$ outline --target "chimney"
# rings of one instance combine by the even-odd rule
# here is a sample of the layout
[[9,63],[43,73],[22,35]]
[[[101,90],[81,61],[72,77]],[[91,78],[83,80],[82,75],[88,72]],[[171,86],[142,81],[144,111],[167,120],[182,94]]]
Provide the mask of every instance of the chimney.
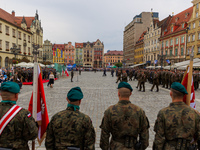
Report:
[[15,11],[13,9],[12,13],[12,16],[15,17]]

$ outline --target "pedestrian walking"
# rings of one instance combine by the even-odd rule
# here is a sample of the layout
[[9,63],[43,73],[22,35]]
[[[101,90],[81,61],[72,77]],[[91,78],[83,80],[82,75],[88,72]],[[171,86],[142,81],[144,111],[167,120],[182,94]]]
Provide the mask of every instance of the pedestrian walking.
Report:
[[[118,86],[118,92],[119,102],[116,104],[111,106],[104,112],[104,116],[102,120],[102,122],[100,126],[101,130],[100,147],[103,150],[123,150],[127,149],[134,150],[141,149],[143,150],[147,148],[149,144],[149,123],[144,111],[139,107],[135,105],[130,102],[130,97],[132,93],[133,90],[131,86],[126,82],[120,82]],[[110,133],[112,137],[110,142]]]
[[159,86],[158,88],[159,82],[159,76],[157,72],[155,70],[153,78],[153,85],[150,91],[154,91],[153,90],[156,85],[157,91],[155,92],[159,92]]
[[68,93],[66,98],[68,102],[67,109],[60,112],[59,112],[53,116],[47,128],[47,133],[46,137],[45,144],[47,150],[62,150],[60,149],[67,150],[94,150],[95,148],[95,132],[90,117],[79,111],[82,98],[83,98],[83,94],[80,88],[81,87],[73,87]]
[[106,76],[106,68],[104,68],[103,72],[103,76]]
[[49,83],[51,88],[53,88],[54,80],[55,78],[53,72],[51,72],[49,76]]
[[171,86],[170,95],[172,102],[169,106],[160,110],[157,116],[157,119],[155,123],[154,129],[155,133],[155,137],[153,145],[153,150],[178,150],[176,149],[185,150],[193,150],[192,145],[192,141],[195,141],[200,139],[200,117],[199,112],[184,103],[183,100],[184,95],[188,94],[184,86],[178,82],[174,82]]
[[8,81],[1,84],[1,94],[2,100],[0,103],[0,149],[15,150],[29,150],[28,141],[30,140],[34,140],[38,135],[38,129],[34,119],[31,115],[29,111],[17,105],[16,104],[16,103],[18,99],[18,93],[20,92],[20,88],[18,84],[17,83]]

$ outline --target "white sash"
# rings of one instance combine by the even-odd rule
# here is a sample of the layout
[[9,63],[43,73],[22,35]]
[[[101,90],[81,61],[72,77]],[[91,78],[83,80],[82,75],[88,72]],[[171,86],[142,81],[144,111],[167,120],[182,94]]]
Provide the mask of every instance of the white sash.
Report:
[[1,118],[0,123],[0,136],[1,134],[2,133],[4,129],[7,125],[13,118],[13,117],[23,108],[17,105],[13,105],[8,111],[5,115],[4,113],[4,116]]

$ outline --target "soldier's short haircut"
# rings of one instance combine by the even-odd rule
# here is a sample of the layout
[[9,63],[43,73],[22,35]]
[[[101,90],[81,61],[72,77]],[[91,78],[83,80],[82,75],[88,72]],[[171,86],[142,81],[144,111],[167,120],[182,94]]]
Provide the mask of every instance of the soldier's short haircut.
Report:
[[5,91],[1,91],[1,96],[3,100],[10,100],[15,97],[15,93],[13,93]]
[[127,98],[130,97],[131,93],[130,89],[126,88],[122,88],[118,89],[119,92],[121,97],[123,98]]
[[172,94],[172,96],[174,99],[179,98],[183,98],[184,96],[184,94],[176,90],[172,89],[171,88]]

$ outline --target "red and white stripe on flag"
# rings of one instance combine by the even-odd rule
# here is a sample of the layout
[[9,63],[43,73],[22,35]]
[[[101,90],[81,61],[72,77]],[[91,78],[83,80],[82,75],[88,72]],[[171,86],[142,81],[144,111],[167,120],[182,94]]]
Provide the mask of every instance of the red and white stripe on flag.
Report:
[[69,74],[67,69],[66,67],[65,72],[65,73],[68,78]]
[[[191,93],[190,106],[195,109],[196,109],[195,95],[194,86],[193,78],[192,76],[191,89]],[[183,80],[182,84],[186,89],[187,90],[188,77],[189,73],[189,68],[188,66],[187,74],[186,74],[184,79]],[[185,104],[186,103],[186,99],[187,95],[185,95],[183,101],[184,99]]]
[[[49,119],[47,109],[45,96],[44,89],[42,81],[42,78],[39,65],[38,66],[38,87],[37,104],[37,121],[38,121],[41,123],[39,124],[38,137],[40,145],[41,143],[44,138],[45,133],[47,128],[48,122],[49,124]],[[30,100],[28,111],[29,110],[32,114],[33,108],[33,92]]]

